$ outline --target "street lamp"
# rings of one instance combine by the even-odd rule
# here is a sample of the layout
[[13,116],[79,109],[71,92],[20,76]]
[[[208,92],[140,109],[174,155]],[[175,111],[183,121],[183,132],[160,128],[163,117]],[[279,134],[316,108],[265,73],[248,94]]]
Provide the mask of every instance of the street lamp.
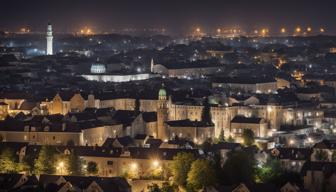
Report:
[[61,161],[57,164],[59,165],[55,168],[60,171],[59,172],[62,176],[64,167],[64,163],[65,162]]
[[289,144],[292,145],[296,142],[292,139],[290,139]]
[[299,27],[297,27],[296,30],[297,33],[300,33],[301,32],[301,28]]
[[154,160],[152,163],[153,167],[156,168],[159,166],[159,161],[158,160]]
[[136,167],[138,167],[136,163],[135,162],[131,164],[131,168],[134,170],[138,168]]
[[281,33],[286,33],[286,29],[285,28],[281,28]]

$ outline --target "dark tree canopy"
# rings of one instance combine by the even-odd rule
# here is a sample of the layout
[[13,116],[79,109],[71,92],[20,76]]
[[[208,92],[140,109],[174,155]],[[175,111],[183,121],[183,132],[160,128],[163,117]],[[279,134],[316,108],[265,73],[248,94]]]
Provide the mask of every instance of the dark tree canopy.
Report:
[[246,146],[251,146],[253,145],[255,141],[254,136],[255,138],[254,132],[250,129],[244,129],[243,133],[242,134],[243,141]]
[[210,125],[212,125],[213,124],[211,116],[210,107],[209,100],[208,102],[208,97],[206,97],[203,101],[203,107],[201,116],[201,120],[206,123]]
[[90,161],[89,161],[87,165],[87,170],[88,174],[93,175],[98,173],[98,167],[96,162]]
[[251,155],[243,151],[233,151],[229,153],[228,154],[228,158],[224,164],[223,169],[225,177],[226,182],[230,185],[234,184],[238,184],[242,182],[244,182],[249,183],[254,181],[254,173],[255,173],[254,169],[255,161],[253,157],[253,155]]

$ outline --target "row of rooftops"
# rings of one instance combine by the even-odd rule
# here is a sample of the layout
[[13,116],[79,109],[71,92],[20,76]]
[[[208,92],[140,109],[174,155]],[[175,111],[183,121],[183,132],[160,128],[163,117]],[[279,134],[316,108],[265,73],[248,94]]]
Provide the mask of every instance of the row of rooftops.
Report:
[[102,177],[88,176],[90,177],[82,176],[73,176],[51,175],[39,175],[11,174],[0,174],[0,189],[6,191],[37,191],[39,187],[45,191],[51,192],[55,192],[66,189],[63,185],[69,184],[67,190],[72,190],[76,188],[81,191],[87,190],[93,183],[98,185],[98,187],[104,191],[125,192],[131,192],[131,187],[125,178],[119,177]]

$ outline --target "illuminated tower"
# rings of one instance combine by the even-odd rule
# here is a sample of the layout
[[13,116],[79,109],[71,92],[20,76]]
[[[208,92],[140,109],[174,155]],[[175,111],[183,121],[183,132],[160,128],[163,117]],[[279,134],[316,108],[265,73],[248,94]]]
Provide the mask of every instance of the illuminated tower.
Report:
[[46,37],[47,41],[47,45],[46,54],[48,55],[52,55],[53,53],[53,40],[52,29],[52,25],[49,23],[48,22],[47,33]]
[[154,64],[155,66],[154,61],[152,57],[151,61],[150,70],[151,73],[154,73]]
[[159,96],[157,106],[157,138],[162,140],[164,141],[168,141],[169,137],[167,128],[165,124],[168,118],[167,97],[166,89],[162,88],[159,90]]

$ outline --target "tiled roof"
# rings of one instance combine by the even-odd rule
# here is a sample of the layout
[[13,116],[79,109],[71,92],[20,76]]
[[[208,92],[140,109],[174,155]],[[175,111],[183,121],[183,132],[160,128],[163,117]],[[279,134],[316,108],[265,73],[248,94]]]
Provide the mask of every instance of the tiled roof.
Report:
[[168,121],[165,123],[171,127],[211,127],[215,126],[213,124],[209,124],[205,122],[201,121],[192,121],[188,119],[184,119],[186,120],[178,120],[172,121]]
[[236,116],[231,120],[231,123],[246,123],[257,124],[261,123],[262,118],[252,117]]

